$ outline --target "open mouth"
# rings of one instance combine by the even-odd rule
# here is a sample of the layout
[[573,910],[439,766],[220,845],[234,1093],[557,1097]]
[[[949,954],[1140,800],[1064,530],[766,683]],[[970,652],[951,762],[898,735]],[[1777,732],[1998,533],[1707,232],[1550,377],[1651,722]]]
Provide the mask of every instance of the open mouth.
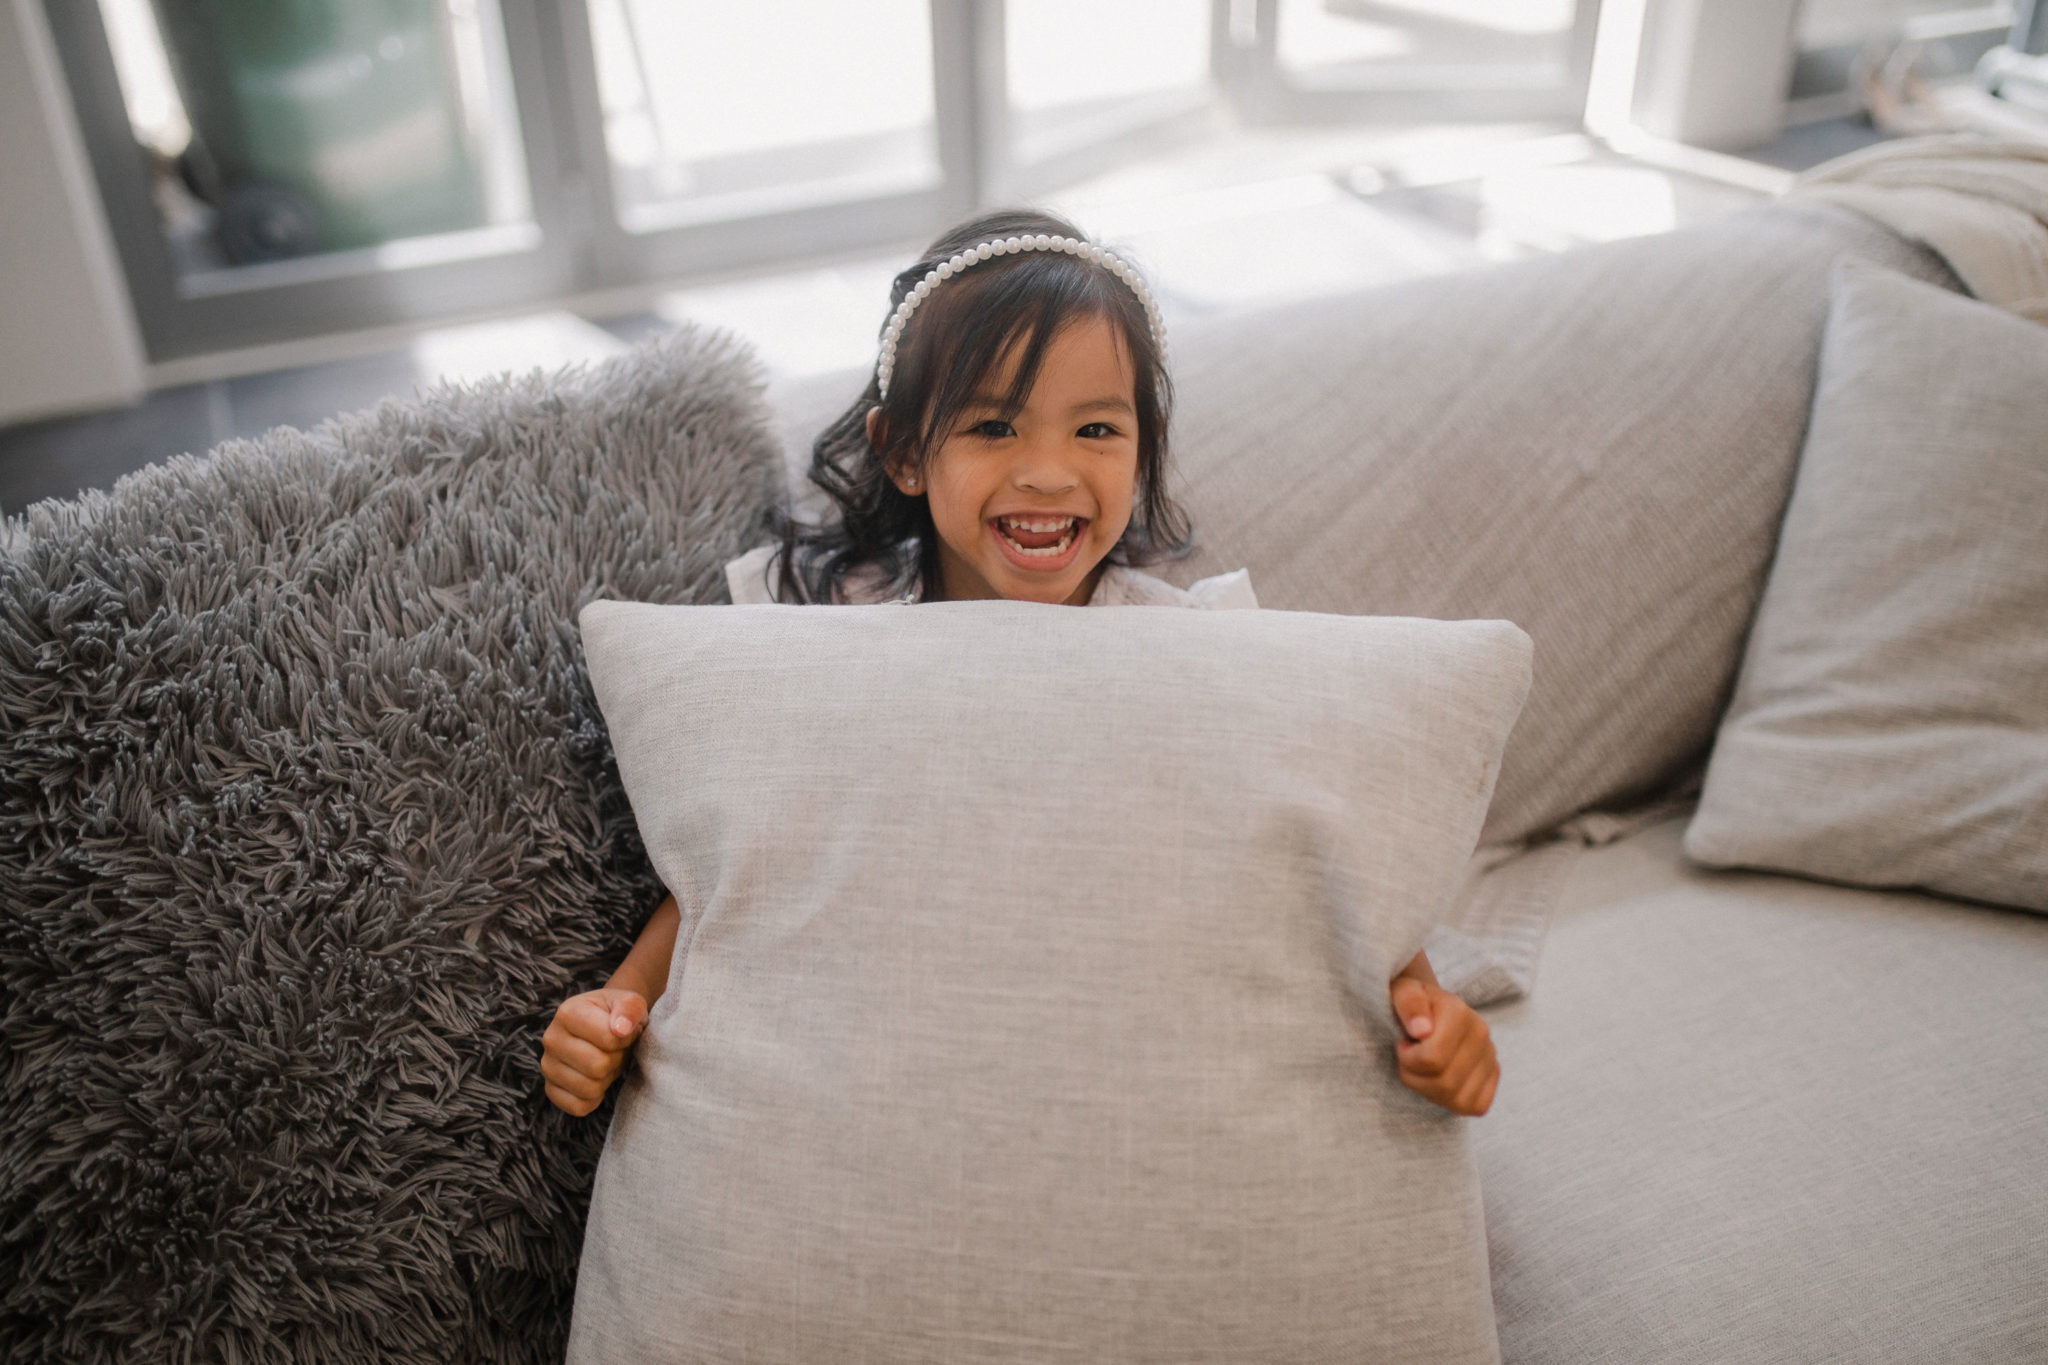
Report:
[[1035,516],[1012,515],[993,518],[992,526],[1006,550],[1026,561],[1058,561],[1074,547],[1087,520],[1073,516],[1039,515]]

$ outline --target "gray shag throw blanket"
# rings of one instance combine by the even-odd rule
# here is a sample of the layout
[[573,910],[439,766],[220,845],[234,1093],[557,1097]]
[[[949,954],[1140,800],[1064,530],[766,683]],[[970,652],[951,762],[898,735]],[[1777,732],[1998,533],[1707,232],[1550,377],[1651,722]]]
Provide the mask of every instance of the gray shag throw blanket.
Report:
[[458,388],[152,467],[77,501],[38,504],[0,532],[0,1358],[10,1362],[551,1361],[562,1354],[589,1188],[610,1110],[572,1120],[543,1098],[537,1039],[561,998],[602,983],[658,898],[583,670],[574,616],[593,597],[686,603],[724,601],[723,562],[749,545],[780,477],[756,365],[736,340],[691,331],[597,368]]

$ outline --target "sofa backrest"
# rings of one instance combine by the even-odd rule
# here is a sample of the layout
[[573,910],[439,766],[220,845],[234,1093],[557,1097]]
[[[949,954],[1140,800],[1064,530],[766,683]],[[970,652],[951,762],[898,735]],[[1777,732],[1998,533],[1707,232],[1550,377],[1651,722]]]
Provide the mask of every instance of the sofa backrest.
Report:
[[[1342,613],[1512,619],[1535,639],[1535,685],[1505,757],[1485,835],[1490,842],[1531,836],[1589,808],[1622,805],[1686,780],[1699,767],[1730,688],[1798,459],[1834,260],[1850,254],[1954,287],[1937,259],[1854,213],[1791,200],[1682,232],[1301,303],[1205,318],[1175,331],[1173,458],[1200,543],[1190,559],[1153,570],[1177,582],[1246,565],[1265,607]],[[804,442],[859,389],[863,376],[841,373],[775,394],[793,468],[801,469]]]

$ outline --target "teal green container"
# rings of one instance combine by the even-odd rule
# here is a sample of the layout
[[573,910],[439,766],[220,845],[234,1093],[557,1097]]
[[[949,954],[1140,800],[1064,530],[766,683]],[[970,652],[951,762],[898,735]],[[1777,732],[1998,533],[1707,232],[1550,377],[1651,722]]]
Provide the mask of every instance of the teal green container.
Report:
[[486,216],[482,176],[464,129],[452,44],[441,0],[152,0],[189,120],[217,179],[230,258],[252,254],[229,240],[238,203],[284,204],[308,225],[261,256],[358,248],[407,237],[482,226]]

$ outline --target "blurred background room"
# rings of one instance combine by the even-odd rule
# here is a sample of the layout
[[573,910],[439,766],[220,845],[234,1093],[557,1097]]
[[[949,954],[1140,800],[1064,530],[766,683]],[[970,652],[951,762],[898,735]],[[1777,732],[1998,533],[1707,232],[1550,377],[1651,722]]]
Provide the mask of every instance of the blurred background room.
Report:
[[1969,128],[2048,138],[2047,0],[724,0],[8,0],[0,35],[0,513],[107,484],[143,464],[284,424],[300,426],[438,381],[599,359],[690,319],[746,336],[779,382],[871,360],[891,278],[940,229],[982,205],[1026,200],[1066,214],[1149,271],[1169,320],[1659,232],[1742,210],[1783,191],[1801,169],[1890,136]]

